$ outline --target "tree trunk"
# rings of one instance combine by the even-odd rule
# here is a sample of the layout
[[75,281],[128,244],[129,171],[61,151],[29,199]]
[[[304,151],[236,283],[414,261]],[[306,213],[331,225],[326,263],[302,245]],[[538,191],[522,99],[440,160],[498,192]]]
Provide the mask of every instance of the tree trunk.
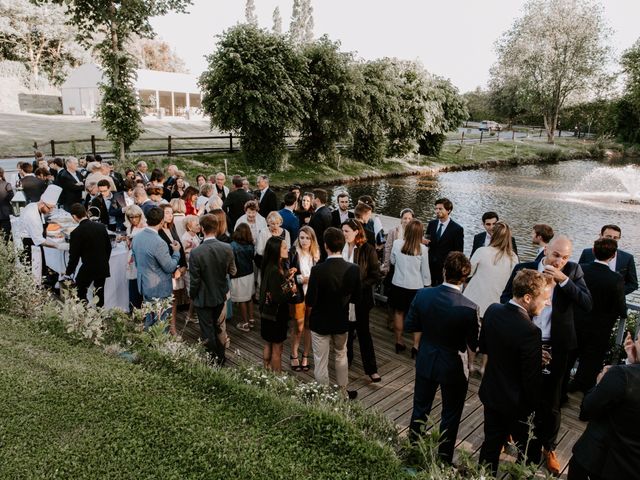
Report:
[[[113,56],[115,60],[113,67],[114,76],[111,80],[112,86],[119,87],[121,82],[120,75],[120,69],[119,60],[121,52],[120,51],[118,39],[116,16],[116,9],[115,2],[110,2],[111,23],[110,27]],[[124,140],[122,137],[117,140],[119,145],[119,158],[123,163],[125,160],[125,149]]]
[[547,136],[547,144],[554,144],[555,131],[557,120],[557,115],[553,115],[543,114],[545,128]]

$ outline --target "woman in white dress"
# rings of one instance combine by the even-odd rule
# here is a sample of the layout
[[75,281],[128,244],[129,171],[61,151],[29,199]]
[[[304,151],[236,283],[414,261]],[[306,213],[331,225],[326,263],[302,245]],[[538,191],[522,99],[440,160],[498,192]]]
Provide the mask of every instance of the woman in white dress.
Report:
[[[491,304],[499,302],[500,296],[509,278],[514,267],[518,262],[518,256],[513,252],[512,243],[512,236],[510,228],[505,222],[499,221],[493,227],[490,244],[485,247],[479,247],[471,258],[471,279],[462,294],[478,305],[481,319],[486,310]],[[475,355],[471,354],[469,360],[470,372],[475,370],[473,362]],[[479,371],[483,374],[486,363],[486,354],[483,359],[483,366]]]

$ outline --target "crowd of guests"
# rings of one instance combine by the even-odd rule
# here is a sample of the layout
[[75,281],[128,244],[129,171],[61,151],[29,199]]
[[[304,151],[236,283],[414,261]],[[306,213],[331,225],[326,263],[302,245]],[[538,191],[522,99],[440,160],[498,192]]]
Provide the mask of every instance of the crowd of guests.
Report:
[[[625,296],[638,288],[634,257],[618,248],[622,230],[616,225],[604,225],[596,242],[582,252],[579,263],[571,262],[573,242],[544,224],[532,225],[531,240],[539,249],[535,260],[521,262],[510,226],[491,211],[481,216],[483,230],[474,237],[470,258],[464,255],[464,228],[452,219],[453,203],[444,197],[434,202],[435,218],[424,225],[409,207],[400,212],[400,224],[385,234],[370,196],[359,197],[352,208],[348,193],[339,193],[334,210],[329,207],[327,190],[304,192],[296,185],[289,188],[280,204],[265,175],[258,176],[253,192],[246,177],[234,176],[228,189],[224,173],[196,176],[196,185],[190,185],[175,165],[150,171],[143,160],[121,176],[108,161],[90,157],[82,159],[22,162],[12,183],[0,172],[0,214],[4,214],[4,202],[19,188],[42,215],[52,207],[40,199],[50,183],[60,190],[56,204],[69,212],[80,225],[72,234],[69,276],[73,275],[79,259],[92,265],[75,278],[81,298],[89,284],[103,288],[108,269],[107,231],[119,232],[129,251],[127,274],[132,308],[160,299],[171,300],[170,331],[175,335],[177,310],[182,304],[189,309],[188,318],[199,323],[202,339],[214,362],[223,365],[230,340],[226,323],[235,315],[237,331],[248,332],[259,324],[265,367],[281,372],[283,344],[290,340],[289,368],[294,371],[313,371],[317,382],[329,384],[329,356],[333,349],[336,383],[348,398],[355,398],[358,392],[348,390],[348,371],[354,356],[354,342],[358,340],[364,372],[373,383],[381,382],[369,321],[376,287],[382,283],[388,306],[396,354],[406,355],[405,333],[412,334],[411,357],[416,359],[414,402],[410,430],[413,440],[420,436],[439,387],[442,395],[440,458],[451,464],[470,374],[481,375],[480,398],[484,406],[484,439],[479,458],[497,472],[500,452],[511,438],[526,461],[545,464],[550,472],[559,473],[560,466],[555,452],[561,424],[561,408],[569,392],[585,393],[580,417],[591,422],[575,447],[568,478],[624,478],[639,470],[640,441],[635,428],[640,408],[640,337],[630,331],[624,340],[629,364],[602,370],[613,326],[627,315]],[[145,321],[146,328],[159,319],[150,314]],[[11,229],[1,216],[3,230],[8,237]],[[533,426],[534,438],[528,439],[528,423]]]

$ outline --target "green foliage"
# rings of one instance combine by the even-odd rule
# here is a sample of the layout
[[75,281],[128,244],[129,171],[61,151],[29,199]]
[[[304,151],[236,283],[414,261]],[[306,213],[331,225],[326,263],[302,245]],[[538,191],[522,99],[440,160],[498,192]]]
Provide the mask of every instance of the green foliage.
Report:
[[335,163],[338,154],[336,145],[338,141],[348,139],[349,133],[364,113],[359,101],[359,95],[363,82],[360,72],[351,65],[352,55],[339,52],[339,43],[330,41],[328,37],[324,36],[317,41],[306,45],[301,50],[306,61],[308,74],[305,80],[305,87],[309,93],[305,103],[306,116],[301,121],[298,145],[301,156],[315,162]]
[[357,65],[363,79],[361,104],[364,108],[364,116],[354,128],[352,154],[354,159],[370,164],[379,164],[384,159],[389,145],[388,132],[394,129],[399,129],[401,121],[401,94],[393,62],[387,58],[368,62]]
[[549,143],[553,143],[560,110],[569,97],[600,90],[608,80],[605,69],[609,49],[607,42],[609,32],[605,25],[601,6],[592,1],[560,0],[529,0],[525,6],[523,16],[515,21],[511,29],[504,34],[497,44],[498,61],[491,71],[496,86],[504,89],[503,98],[509,102],[516,101],[516,106],[510,105],[507,110],[516,111],[520,104],[543,118]]
[[581,133],[594,133],[600,136],[606,136],[615,132],[615,109],[616,103],[610,100],[604,99],[599,99],[591,101],[577,104],[564,108],[561,113],[558,127],[564,131],[573,131],[577,125]]
[[437,157],[440,153],[446,139],[446,135],[442,134],[435,134],[427,132],[419,139],[419,153],[423,155],[428,156]]
[[629,143],[640,143],[640,39],[633,46],[624,52],[621,59],[621,63],[626,79],[625,90],[624,94],[615,104],[615,116],[616,132],[620,140]]
[[476,121],[480,121],[488,119],[493,119],[497,118],[491,102],[490,96],[488,91],[484,90],[480,87],[477,87],[474,91],[467,92],[462,95],[466,103],[469,114],[469,120]]
[[220,36],[217,51],[208,57],[209,67],[202,75],[199,82],[204,96],[202,104],[205,112],[210,115],[212,127],[217,127],[225,131],[238,131],[243,137],[241,146],[249,162],[270,170],[278,167],[285,151],[284,136],[291,129],[297,127],[305,116],[304,105],[307,95],[306,89],[302,87],[306,73],[305,60],[283,37],[249,25],[238,25],[228,30]]
[[314,27],[313,8],[311,4],[311,0],[293,0],[292,15],[289,30],[289,39],[296,45],[302,45],[313,41],[313,31]]
[[[173,10],[183,13],[192,0],[130,0],[126,2],[111,0],[51,0],[56,4],[64,6],[71,22],[77,30],[78,38],[85,46],[95,48],[101,61],[108,82],[101,86],[103,96],[98,114],[118,156],[123,160],[126,149],[142,134],[140,111],[132,88],[134,69],[132,59],[126,52],[125,46],[135,35],[152,38],[154,34],[149,18],[163,15]],[[95,45],[91,44],[97,33],[103,38]],[[41,3],[45,0],[34,0]]]

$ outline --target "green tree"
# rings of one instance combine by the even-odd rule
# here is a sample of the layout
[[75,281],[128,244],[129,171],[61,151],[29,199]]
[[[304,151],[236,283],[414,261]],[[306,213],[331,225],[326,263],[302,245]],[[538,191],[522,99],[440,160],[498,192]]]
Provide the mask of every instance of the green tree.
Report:
[[98,34],[102,39],[95,46],[108,82],[100,86],[103,95],[98,114],[117,155],[124,161],[126,151],[142,132],[140,111],[133,87],[135,73],[133,59],[127,52],[125,47],[134,35],[151,38],[155,35],[149,21],[151,17],[164,15],[172,10],[184,12],[191,0],[87,0],[53,0],[55,4],[63,5],[78,33],[78,39],[90,48],[92,40]]
[[382,59],[368,62],[357,65],[363,79],[360,103],[364,109],[363,114],[354,128],[352,154],[355,159],[372,164],[380,163],[385,158],[389,145],[389,132],[400,128],[402,110],[401,93],[395,67],[392,61],[388,59]]
[[246,0],[245,11],[245,20],[247,24],[252,25],[258,27],[258,20],[255,9],[255,5],[254,0]]
[[621,58],[621,65],[626,78],[624,95],[617,101],[615,106],[616,114],[616,132],[621,140],[630,143],[640,143],[640,38],[633,46],[624,52]]
[[492,108],[489,91],[485,90],[478,86],[475,90],[464,93],[462,96],[466,102],[469,115],[469,120],[480,121],[487,119],[494,119],[496,116]]
[[168,43],[158,38],[143,38],[135,36],[132,40],[126,47],[127,51],[133,56],[136,61],[138,68],[168,72],[186,73],[187,69],[184,61],[171,47]]
[[18,60],[24,63],[30,71],[32,87],[36,85],[43,72],[47,74],[51,83],[58,84],[62,83],[66,75],[65,67],[77,65],[85,56],[74,39],[75,35],[74,29],[66,24],[68,18],[65,14],[65,8],[48,1],[43,1],[39,4],[35,4],[27,0],[0,0],[0,43],[5,51],[11,52],[12,59]]
[[302,120],[298,145],[302,156],[313,161],[322,162],[333,162],[337,156],[337,142],[348,138],[353,126],[362,115],[362,108],[359,101],[363,80],[358,70],[352,66],[352,54],[339,52],[340,45],[324,36],[318,40],[303,47],[302,54],[306,60],[308,75],[304,81],[309,93],[305,106],[306,115]]
[[279,7],[277,6],[276,6],[273,12],[272,18],[273,20],[273,29],[272,27],[273,32],[277,34],[281,34],[282,32],[282,19]]
[[231,28],[219,36],[217,50],[208,57],[208,68],[201,76],[199,81],[203,94],[203,109],[211,117],[211,125],[226,131],[239,132],[242,136],[242,148],[249,161],[267,169],[274,169],[278,167],[285,152],[284,136],[291,129],[299,127],[301,120],[306,116],[304,107],[308,94],[303,85],[307,73],[305,60],[293,47],[286,38],[249,25],[242,24]]
[[605,67],[609,49],[607,42],[609,33],[604,21],[601,6],[590,0],[531,0],[524,6],[524,13],[502,37],[497,44],[498,61],[491,74],[500,76],[498,84],[517,85],[516,92],[534,112],[542,116],[547,133],[548,142],[553,143],[559,113],[565,103],[571,96],[584,93],[606,80]]
[[313,15],[313,8],[311,4],[311,0],[294,0],[290,25],[289,32],[290,37],[294,44],[303,44],[313,42],[313,37],[314,24]]

